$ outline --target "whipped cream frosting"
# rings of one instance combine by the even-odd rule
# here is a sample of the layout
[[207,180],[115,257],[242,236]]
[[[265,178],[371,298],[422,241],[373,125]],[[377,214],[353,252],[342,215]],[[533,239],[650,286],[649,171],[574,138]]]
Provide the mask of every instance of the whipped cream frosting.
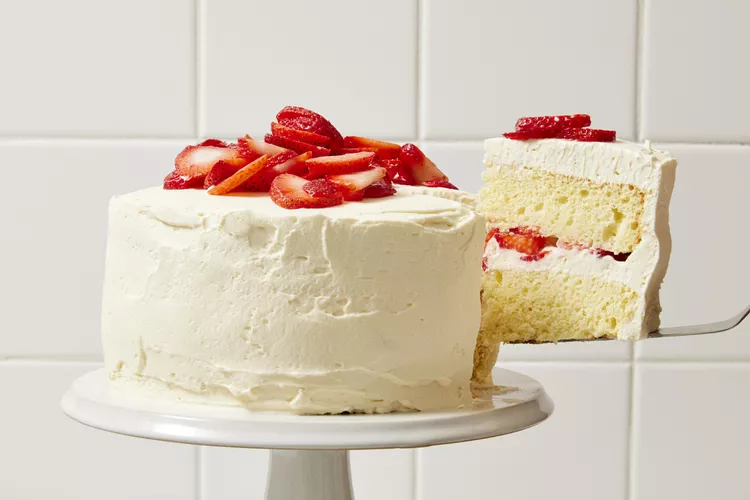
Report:
[[599,257],[585,250],[572,250],[555,247],[546,248],[548,255],[536,261],[524,261],[521,254],[515,251],[501,248],[493,238],[486,244],[485,255],[487,269],[513,269],[558,272],[594,276],[600,279],[621,282],[638,293],[639,303],[630,322],[620,326],[617,337],[622,340],[635,340],[644,338],[650,332],[658,329],[660,311],[659,291],[666,273],[671,249],[671,238],[669,228],[669,204],[675,180],[677,161],[667,153],[653,149],[648,145],[617,141],[611,143],[570,141],[554,139],[519,141],[502,138],[493,138],[485,141],[485,165],[487,169],[501,169],[509,166],[544,170],[556,174],[587,178],[600,183],[633,184],[644,191],[644,213],[640,223],[642,230],[641,241],[625,262],[619,262],[610,257]]
[[201,190],[167,191],[153,187],[111,200],[102,321],[105,364],[113,382],[143,394],[199,403],[241,406],[251,409],[303,413],[376,412],[454,408],[469,403],[473,352],[480,319],[479,293],[485,221],[470,205],[442,197],[424,195],[419,188],[400,187],[396,196],[321,209],[286,210],[275,205],[265,193],[212,196]]
[[586,178],[600,183],[631,184],[643,190],[660,189],[664,171],[674,170],[675,160],[667,153],[651,148],[649,143],[641,144],[619,140],[612,142],[586,142],[556,139],[547,139],[520,141],[500,137],[486,140],[484,163],[487,168],[497,168],[504,165],[533,168],[552,172],[558,174]]

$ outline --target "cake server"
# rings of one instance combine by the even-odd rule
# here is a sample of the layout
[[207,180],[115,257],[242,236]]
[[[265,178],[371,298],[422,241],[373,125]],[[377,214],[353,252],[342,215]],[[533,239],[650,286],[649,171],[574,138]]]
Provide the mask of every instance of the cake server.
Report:
[[[681,326],[661,328],[648,334],[647,338],[651,339],[656,338],[670,338],[719,333],[725,331],[732,329],[739,325],[750,313],[750,304],[744,308],[744,309],[734,316],[725,320],[711,323],[696,325]],[[603,337],[595,339],[580,339],[562,340],[558,342],[582,342],[612,340],[617,340],[614,338],[607,338]]]

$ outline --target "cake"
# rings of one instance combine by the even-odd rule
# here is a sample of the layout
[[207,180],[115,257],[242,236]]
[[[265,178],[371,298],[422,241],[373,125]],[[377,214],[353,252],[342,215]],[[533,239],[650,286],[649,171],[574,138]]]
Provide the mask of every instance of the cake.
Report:
[[676,161],[669,155],[648,145],[615,140],[615,132],[589,128],[589,115],[569,115],[556,117],[535,117],[518,120],[516,131],[485,141],[483,187],[479,194],[479,209],[489,218],[483,263],[481,328],[476,355],[475,380],[487,382],[501,342],[533,343],[608,338],[637,341],[659,327],[659,291],[670,256],[669,203],[675,178]]
[[479,287],[486,220],[472,207],[470,195],[455,190],[441,171],[414,145],[396,145],[364,138],[343,137],[321,116],[301,108],[284,108],[272,126],[272,134],[262,141],[244,137],[234,144],[212,139],[188,147],[176,157],[175,168],[160,185],[111,199],[101,328],[106,370],[113,385],[133,395],[192,403],[309,414],[368,413],[459,408],[471,402],[470,382],[480,315]]

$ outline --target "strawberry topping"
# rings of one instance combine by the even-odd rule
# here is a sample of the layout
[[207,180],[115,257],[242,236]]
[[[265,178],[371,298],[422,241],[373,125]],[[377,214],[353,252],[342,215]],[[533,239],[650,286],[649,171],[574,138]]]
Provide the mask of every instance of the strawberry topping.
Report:
[[221,195],[226,194],[235,190],[244,184],[254,175],[264,168],[270,158],[267,154],[261,157],[243,167],[235,173],[218,184],[210,187],[208,190],[208,194],[213,195]]
[[345,199],[350,201],[363,199],[364,194],[364,190],[375,182],[385,178],[387,174],[385,169],[381,167],[377,167],[358,172],[347,174],[329,175],[326,179],[339,187]]
[[197,177],[195,176],[206,175],[217,162],[222,161],[235,165],[242,166],[248,163],[249,160],[236,148],[211,145],[198,145],[196,146],[188,146],[179,153],[175,159],[175,170],[182,176]]
[[202,188],[204,183],[205,175],[191,176],[182,176],[177,171],[173,171],[165,177],[163,184],[163,189],[172,190]]
[[503,136],[509,139],[523,141],[528,140],[550,138],[554,138],[558,131],[554,130],[543,130],[535,130],[517,131],[504,133]]
[[398,159],[400,152],[400,147],[398,144],[357,136],[348,136],[344,138],[344,148],[366,148],[369,150],[374,150],[380,159]]
[[303,186],[303,190],[310,195],[317,198],[326,197],[335,197],[338,190],[339,190],[336,184],[334,184],[326,179],[322,178],[308,181]]
[[400,166],[399,173],[406,183],[413,185],[419,185],[426,181],[439,180],[448,180],[447,176],[441,172],[433,162],[416,146],[408,143],[402,146],[399,154]]
[[427,187],[434,188],[444,188],[449,189],[458,190],[458,187],[446,180],[429,180],[423,182],[422,185]]
[[326,156],[330,155],[330,150],[326,148],[298,141],[287,137],[283,137],[270,134],[265,134],[265,142],[271,144],[287,149],[293,150],[299,154],[306,152],[312,152],[313,157]]
[[271,127],[272,135],[279,137],[284,137],[308,144],[324,147],[330,146],[331,139],[326,136],[289,127],[276,122],[272,122]]
[[388,175],[376,181],[364,189],[363,196],[365,198],[380,198],[395,195],[396,191]]
[[212,168],[206,177],[204,182],[203,187],[207,189],[222,182],[233,175],[243,167],[241,166],[233,165],[224,161],[218,161]]
[[287,149],[282,147],[253,139],[250,136],[246,135],[238,139],[238,149],[246,156],[255,158],[264,155],[274,156],[285,152]]
[[283,173],[290,173],[302,176],[308,171],[303,163],[313,155],[309,151],[300,155],[293,151],[287,151],[271,157],[266,166],[257,174],[251,177],[247,184],[248,190],[258,192],[268,192],[271,184],[274,178]]
[[309,170],[308,178],[312,179],[332,174],[344,174],[359,171],[369,167],[376,155],[371,152],[345,154],[340,156],[334,156],[314,158],[306,162],[306,165]]
[[278,123],[293,128],[322,135],[331,138],[331,146],[340,146],[343,142],[343,138],[336,128],[325,118],[321,115],[305,108],[294,106],[286,106],[276,115]]
[[616,132],[611,130],[606,130],[586,128],[573,128],[561,130],[557,133],[556,138],[565,139],[587,142],[614,142],[616,138]]
[[515,127],[516,131],[541,130],[549,130],[556,131],[568,128],[577,128],[591,126],[591,119],[589,115],[585,114],[577,114],[574,115],[540,116],[532,117],[523,117],[517,120]]
[[272,200],[278,205],[287,209],[314,208],[321,208],[343,204],[343,194],[337,189],[331,191],[319,185],[314,186],[311,190],[316,194],[311,194],[305,190],[305,185],[312,181],[290,174],[282,174],[275,178],[272,183],[269,194]]

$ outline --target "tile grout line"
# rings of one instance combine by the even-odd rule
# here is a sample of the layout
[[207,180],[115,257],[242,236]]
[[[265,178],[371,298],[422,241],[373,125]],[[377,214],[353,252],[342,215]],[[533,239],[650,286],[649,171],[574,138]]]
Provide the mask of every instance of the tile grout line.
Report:
[[636,39],[635,62],[635,95],[634,130],[635,141],[643,142],[643,128],[642,124],[643,118],[642,108],[643,94],[643,79],[645,54],[644,47],[645,27],[644,23],[645,19],[645,0],[637,0],[636,5]]
[[204,10],[203,0],[195,0],[195,23],[194,30],[195,86],[194,104],[195,122],[195,127],[194,131],[196,137],[202,137],[204,130],[203,122],[204,118],[204,95],[203,66],[204,62],[203,45],[203,35],[204,31],[203,26]]
[[426,28],[425,14],[426,10],[426,0],[416,0],[416,93],[415,97],[416,127],[416,137],[417,141],[423,141],[425,137],[426,112],[425,93],[423,88],[425,81],[425,55],[426,43],[424,43]]
[[635,465],[636,459],[635,455],[636,451],[635,421],[636,415],[636,378],[637,378],[635,358],[631,364],[629,376],[630,377],[629,396],[629,415],[627,441],[626,483],[625,486],[625,500],[631,500],[635,493]]

